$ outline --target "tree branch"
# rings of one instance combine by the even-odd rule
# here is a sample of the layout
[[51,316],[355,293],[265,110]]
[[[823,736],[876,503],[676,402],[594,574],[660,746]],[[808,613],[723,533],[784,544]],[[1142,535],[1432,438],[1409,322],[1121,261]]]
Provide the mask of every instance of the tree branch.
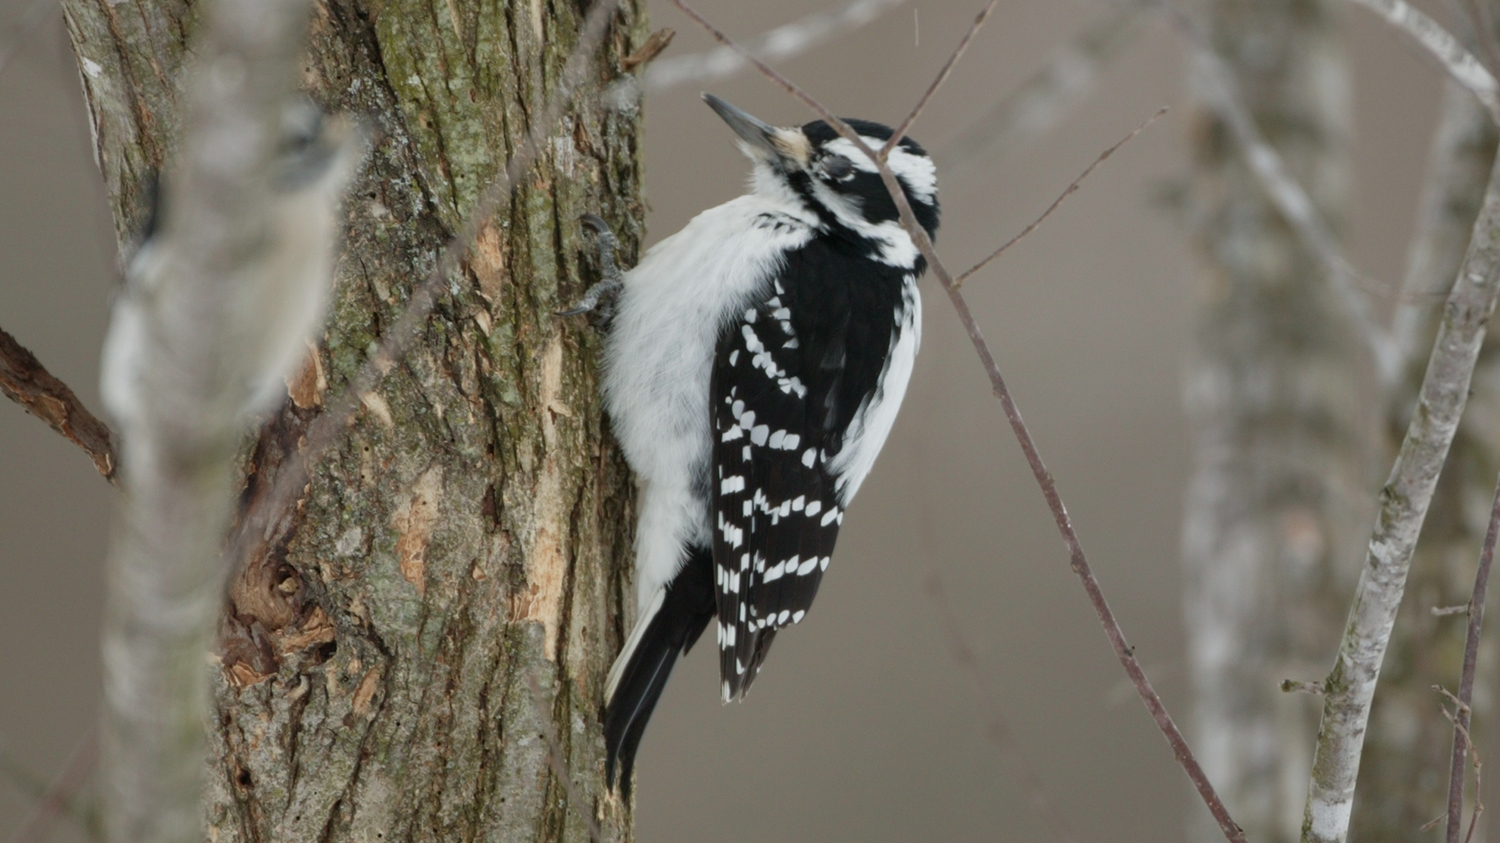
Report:
[[1226,836],[1232,843],[1245,843],[1244,833],[1235,823],[1135,657],[1091,569],[1051,473],[1045,465],[965,299],[936,252],[929,237],[917,221],[894,174],[854,130],[791,81],[748,53],[682,0],[673,0],[674,4],[724,45],[740,50],[761,73],[812,110],[874,162],[899,212],[901,225],[908,232],[949,297],[991,381],[992,388],[1003,409],[1052,514],[1070,556],[1072,568],[1079,577],[1121,663],[1180,764]]
[[1500,529],[1500,479],[1497,486],[1486,536],[1482,547],[1468,610],[1467,632],[1459,688],[1450,772],[1446,835],[1446,843],[1459,843],[1462,826],[1462,808],[1468,735],[1472,713],[1471,707],[1479,641],[1484,614],[1488,578]]
[[1472,375],[1500,286],[1500,170],[1492,170],[1483,208],[1475,224],[1470,247],[1450,295],[1420,392],[1418,405],[1380,499],[1380,509],[1335,665],[1325,682],[1327,690],[1303,824],[1303,843],[1341,843],[1347,836],[1357,775],[1375,687],[1402,596],[1416,542],[1467,399]]
[[34,355],[7,332],[0,328],[0,391],[31,414],[44,421],[57,432],[81,448],[90,458],[101,475],[115,483],[116,457],[108,426],[87,409],[67,385],[47,371]]
[[905,119],[895,129],[892,134],[879,151],[880,160],[884,160],[906,134],[909,129],[943,85],[979,30],[993,10],[998,0],[991,0],[979,12],[974,21],[930,85]]
[[1381,15],[1387,22],[1406,33],[1439,62],[1446,71],[1461,85],[1475,95],[1496,123],[1500,127],[1500,85],[1493,74],[1475,57],[1464,48],[1459,40],[1434,20],[1402,0],[1351,0]]
[[[185,83],[180,151],[166,181],[166,215],[157,233],[133,260],[109,326],[101,385],[106,404],[120,426],[123,494],[111,540],[103,631],[104,697],[101,734],[102,796],[106,837],[112,843],[196,843],[203,839],[201,804],[210,675],[204,661],[223,602],[222,543],[235,497],[234,458],[251,414],[281,390],[287,357],[302,351],[306,335],[321,319],[337,241],[336,210],[362,145],[352,130],[332,149],[321,124],[291,128],[317,117],[308,108],[289,111],[311,4],[308,0],[215,0],[201,8],[203,22],[191,48],[196,62]],[[286,180],[287,167],[299,167],[295,184]],[[285,144],[289,133],[304,143]]]
[[972,267],[961,274],[954,279],[954,287],[961,287],[967,279],[993,261],[1018,242],[1038,228],[1066,199],[1079,189],[1083,181],[1097,168],[1128,142],[1136,137],[1168,111],[1167,107],[1163,107],[1157,112],[1121,139],[1101,153],[1078,177],[1074,179],[1043,213],[1024,228],[1021,232],[1014,236]]

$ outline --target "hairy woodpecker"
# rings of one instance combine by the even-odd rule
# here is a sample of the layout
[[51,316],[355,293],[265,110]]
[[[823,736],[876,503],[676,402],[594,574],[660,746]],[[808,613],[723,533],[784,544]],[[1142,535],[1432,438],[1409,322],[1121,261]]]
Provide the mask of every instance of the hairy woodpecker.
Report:
[[[872,161],[822,120],[796,128],[774,128],[716,97],[703,97],[737,134],[740,149],[754,162],[750,193],[699,214],[681,231],[659,243],[620,280],[606,339],[604,394],[613,429],[639,481],[635,574],[639,616],[607,678],[605,732],[610,783],[618,765],[627,798],[635,755],[647,722],[679,653],[686,653],[716,616],[723,700],[743,698],[780,629],[803,620],[827,568],[843,516],[888,436],[906,389],[919,343],[921,318],[917,281],[926,267]],[[919,222],[931,236],[939,223],[934,166],[921,145],[903,138],[888,159]],[[886,143],[893,130],[877,123],[849,120],[872,149]],[[595,308],[600,296],[592,290],[576,313]]]

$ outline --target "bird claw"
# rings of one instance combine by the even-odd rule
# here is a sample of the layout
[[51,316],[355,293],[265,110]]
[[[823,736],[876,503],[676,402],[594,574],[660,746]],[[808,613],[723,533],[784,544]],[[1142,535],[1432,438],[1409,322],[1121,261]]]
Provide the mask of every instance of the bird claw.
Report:
[[614,301],[623,286],[623,274],[615,260],[619,242],[606,222],[595,214],[585,214],[579,219],[585,228],[594,232],[602,280],[591,286],[573,307],[556,313],[560,318],[589,314],[596,328],[601,328],[608,324],[614,313]]

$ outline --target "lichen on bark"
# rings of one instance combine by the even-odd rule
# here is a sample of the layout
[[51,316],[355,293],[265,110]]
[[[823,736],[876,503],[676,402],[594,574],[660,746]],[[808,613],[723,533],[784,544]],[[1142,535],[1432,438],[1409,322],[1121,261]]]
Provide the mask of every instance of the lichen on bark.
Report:
[[[598,817],[608,839],[630,839],[630,810],[605,792],[599,720],[602,677],[623,633],[632,501],[630,474],[607,434],[597,390],[599,340],[586,325],[551,315],[593,279],[576,220],[584,211],[602,214],[632,252],[643,236],[639,110],[610,108],[598,94],[621,75],[617,60],[645,40],[642,3],[621,6],[577,98],[503,208],[488,224],[407,354],[368,395],[344,437],[317,464],[297,506],[259,543],[232,582],[213,674],[217,705],[204,814],[210,840],[588,840],[581,812]],[[587,9],[576,4],[482,0],[329,0],[316,5],[302,78],[307,93],[325,108],[363,115],[376,141],[346,206],[347,227],[328,330],[296,395],[245,449],[245,500],[252,500],[299,446],[307,425],[360,368],[369,348],[398,317],[414,284],[431,272],[441,248],[544,111]],[[199,3],[176,0],[64,0],[122,254],[130,251],[147,209],[141,186],[169,160]],[[549,769],[541,717],[551,718],[562,755],[587,805],[568,805],[568,790]]]

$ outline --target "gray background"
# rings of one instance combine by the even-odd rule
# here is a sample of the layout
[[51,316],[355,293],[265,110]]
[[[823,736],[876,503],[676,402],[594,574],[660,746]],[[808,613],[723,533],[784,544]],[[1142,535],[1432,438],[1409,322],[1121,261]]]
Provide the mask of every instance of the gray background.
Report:
[[[1190,796],[1165,744],[1127,687],[1077,582],[1023,460],[942,291],[926,281],[924,342],[905,408],[885,451],[847,519],[815,612],[784,637],[746,704],[720,706],[709,647],[685,660],[658,709],[639,757],[638,836],[642,841],[1029,840],[1044,838],[1010,761],[985,739],[981,698],[945,649],[937,609],[922,588],[928,574],[941,571],[954,610],[1036,773],[1085,841],[1181,840]],[[1185,174],[1189,113],[1181,54],[1171,32],[1153,22],[1076,112],[1044,140],[938,174],[945,217],[938,246],[953,267],[965,267],[1023,227],[1100,152],[1164,104],[1175,110],[1105,165],[1050,221],[967,287],[973,308],[1059,482],[1113,606],[1172,710],[1186,720],[1178,560],[1179,515],[1189,455],[1178,390],[1195,293],[1182,223],[1165,200]],[[99,695],[96,644],[110,490],[79,451],[16,407],[0,401],[0,748],[6,759],[50,778],[91,725]],[[0,322],[97,409],[97,358],[114,271],[112,234],[95,172],[76,73],[55,13],[0,74]],[[1398,279],[1441,82],[1437,71],[1361,10],[1343,10],[1352,40],[1359,129],[1353,257],[1363,273],[1390,284]],[[918,97],[974,15],[980,0],[922,0],[783,66],[838,113],[895,124]],[[652,241],[742,190],[747,170],[726,129],[688,85],[647,96],[647,178]],[[1102,6],[1076,0],[1006,0],[912,134],[934,151],[1029,74]],[[787,0],[751,4],[703,0],[701,9],[730,33],[751,36],[816,9]],[[801,124],[810,115],[756,75],[745,74],[707,88],[772,123]],[[655,0],[652,22],[679,30],[668,56],[711,46],[680,13]],[[31,804],[0,772],[0,836],[15,830]],[[7,33],[27,2],[0,0],[0,33]],[[65,820],[52,839],[82,839]]]

